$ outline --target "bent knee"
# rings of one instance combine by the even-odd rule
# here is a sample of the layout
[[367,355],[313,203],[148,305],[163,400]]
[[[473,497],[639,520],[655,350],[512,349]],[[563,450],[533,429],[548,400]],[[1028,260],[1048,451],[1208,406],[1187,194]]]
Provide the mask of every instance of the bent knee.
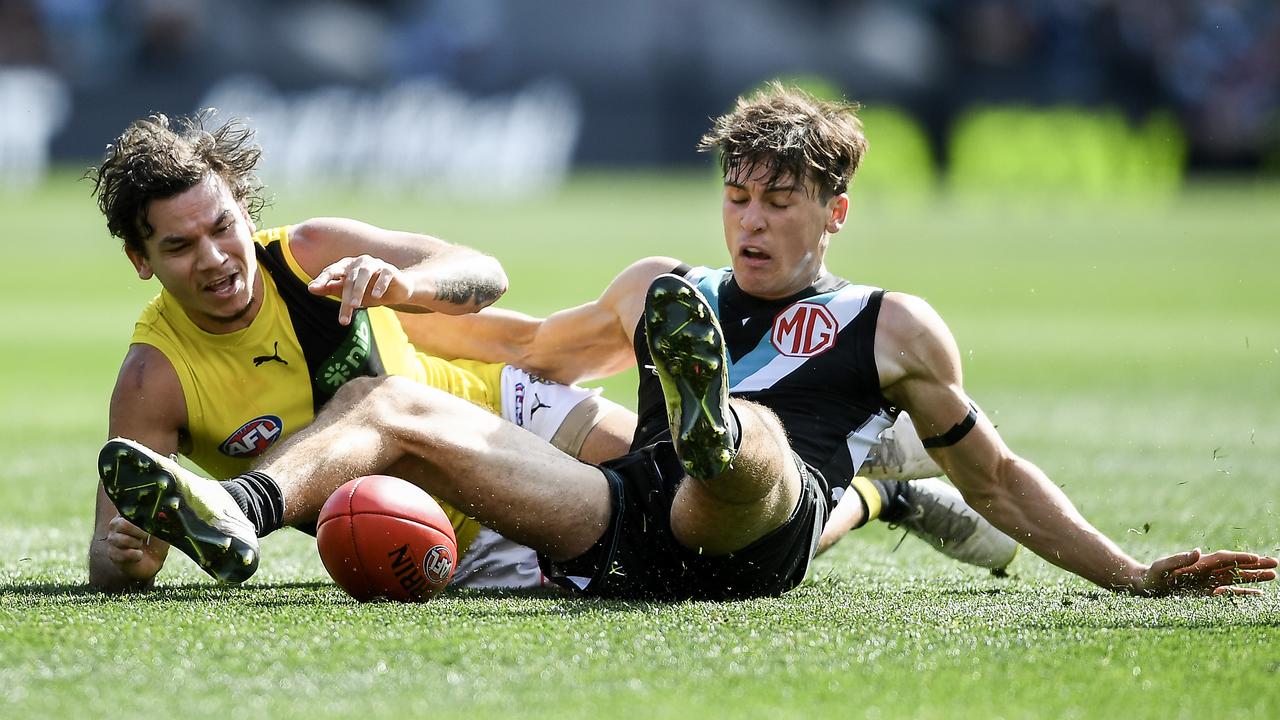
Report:
[[373,377],[361,376],[345,382],[333,395],[331,402],[343,405],[351,405],[363,400],[380,388],[385,382],[394,379],[390,376]]
[[431,395],[435,389],[401,376],[356,377],[343,385],[335,394],[329,404],[336,408],[348,408],[372,417],[388,417],[401,414],[423,414],[431,407]]
[[447,412],[454,404],[470,405],[447,391],[400,376],[385,376],[366,380],[357,391],[365,393],[359,398],[360,406],[367,411],[382,416],[392,416],[401,415],[421,417]]

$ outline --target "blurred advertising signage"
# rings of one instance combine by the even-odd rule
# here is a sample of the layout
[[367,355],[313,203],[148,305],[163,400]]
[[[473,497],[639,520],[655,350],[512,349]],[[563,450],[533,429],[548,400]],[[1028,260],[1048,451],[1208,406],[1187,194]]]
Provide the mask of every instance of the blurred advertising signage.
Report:
[[239,76],[218,83],[201,102],[201,108],[214,107],[222,118],[240,117],[257,130],[257,139],[264,149],[261,175],[268,184],[305,185],[325,184],[358,185],[409,193],[419,189],[463,195],[494,192],[525,193],[553,189],[562,183],[568,171],[581,124],[579,102],[569,87],[556,81],[540,81],[508,95],[472,97],[437,81],[409,80],[375,91],[333,86],[286,96],[255,76]]
[[42,180],[48,168],[50,140],[66,121],[70,108],[70,93],[64,82],[52,72],[41,68],[0,68],[0,188],[28,188]]

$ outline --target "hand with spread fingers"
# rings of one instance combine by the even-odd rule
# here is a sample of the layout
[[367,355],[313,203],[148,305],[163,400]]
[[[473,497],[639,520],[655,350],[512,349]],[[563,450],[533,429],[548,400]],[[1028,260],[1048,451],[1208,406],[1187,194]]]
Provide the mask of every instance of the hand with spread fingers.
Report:
[[1243,584],[1272,581],[1278,576],[1275,569],[1279,563],[1276,558],[1243,552],[1221,551],[1203,554],[1199,548],[1165,557],[1153,562],[1132,589],[1136,594],[1154,596],[1177,594],[1221,595],[1226,594],[1262,594],[1260,589],[1239,587]]
[[339,321],[342,325],[348,325],[355,310],[362,307],[389,306],[406,303],[413,295],[412,281],[403,270],[385,261],[366,254],[341,259],[326,267],[309,285],[309,289],[313,294],[339,297],[341,301]]

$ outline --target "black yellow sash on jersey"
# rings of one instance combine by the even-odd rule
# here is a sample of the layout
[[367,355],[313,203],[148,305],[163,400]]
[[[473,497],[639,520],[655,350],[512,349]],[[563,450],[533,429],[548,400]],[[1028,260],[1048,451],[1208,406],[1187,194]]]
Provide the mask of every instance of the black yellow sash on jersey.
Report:
[[368,311],[362,308],[354,311],[350,325],[344,327],[335,321],[340,307],[339,300],[311,294],[307,284],[292,271],[286,258],[282,239],[275,238],[255,247],[262,267],[266,268],[276,280],[276,288],[289,310],[289,317],[310,374],[313,407],[317,412],[343,384],[355,377],[387,375],[368,316]]

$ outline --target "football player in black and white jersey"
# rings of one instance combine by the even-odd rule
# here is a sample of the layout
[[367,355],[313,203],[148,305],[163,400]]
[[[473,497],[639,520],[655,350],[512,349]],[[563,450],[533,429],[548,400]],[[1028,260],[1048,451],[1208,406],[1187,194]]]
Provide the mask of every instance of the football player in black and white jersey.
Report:
[[[1249,553],[1186,551],[1145,563],[1133,559],[1088,523],[1038,468],[1014,454],[963,389],[957,345],[939,315],[920,298],[853,284],[827,273],[823,261],[831,236],[842,229],[849,209],[848,186],[867,146],[854,105],[824,102],[775,83],[716,121],[702,148],[720,150],[724,176],[723,219],[730,269],[689,268],[668,257],[643,259],[623,271],[596,301],[540,319],[495,312],[465,321],[468,334],[502,359],[561,382],[617,371],[636,361],[654,373],[641,373],[638,426],[631,453],[596,467],[575,462],[537,438],[440,391],[390,378],[350,381],[313,423],[270,454],[258,469],[285,489],[307,480],[336,486],[351,476],[384,471],[410,479],[502,533],[539,551],[543,572],[565,585],[598,596],[722,599],[783,593],[801,581],[822,541],[878,515],[902,522],[954,517],[957,528],[931,521],[926,531],[994,553],[1012,549],[1006,533],[1049,561],[1113,591],[1138,594],[1257,592],[1240,584],[1273,580],[1276,559]],[[948,512],[936,487],[855,480],[877,435],[888,427],[905,410],[931,456],[983,520]],[[117,464],[147,473],[155,460],[142,453]],[[501,328],[501,342],[480,327],[487,322]],[[183,477],[187,487],[199,488],[200,479]]]

